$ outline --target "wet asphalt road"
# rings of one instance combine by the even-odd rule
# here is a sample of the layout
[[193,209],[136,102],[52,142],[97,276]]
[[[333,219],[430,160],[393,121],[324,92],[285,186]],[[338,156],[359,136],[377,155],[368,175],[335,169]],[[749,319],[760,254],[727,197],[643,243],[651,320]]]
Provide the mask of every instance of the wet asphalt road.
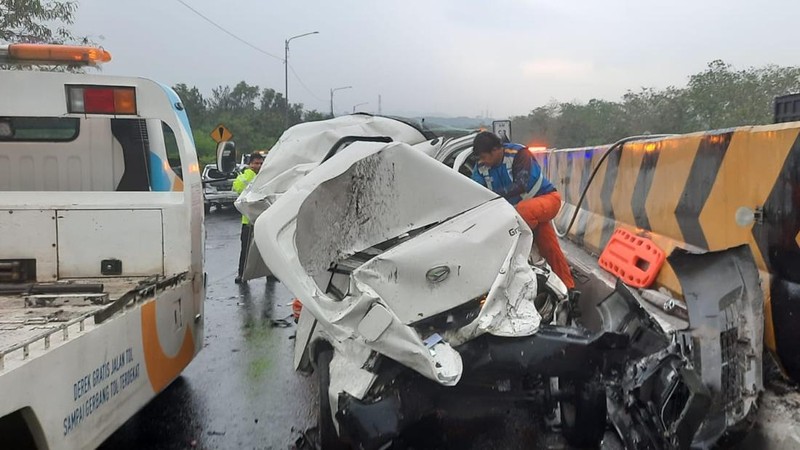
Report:
[[[208,275],[204,348],[178,379],[107,440],[101,448],[110,450],[181,449],[314,449],[318,393],[314,377],[303,377],[292,370],[294,323],[290,320],[292,296],[280,282],[260,279],[240,287],[233,283],[238,259],[240,223],[234,210],[210,213],[206,219],[206,270]],[[417,445],[417,448],[495,449],[566,448],[560,436],[538,435],[531,425],[533,419],[527,411],[509,408],[497,422],[483,418],[449,428],[447,434],[437,427],[420,429],[416,434],[433,445]],[[750,437],[736,448],[795,449],[796,438],[782,436],[795,433],[800,419],[796,414],[800,393],[788,399],[770,393],[766,407],[759,411],[759,422]],[[776,423],[787,433],[774,431]]]
[[291,313],[291,295],[278,281],[252,280],[248,285],[236,286],[233,281],[237,269],[240,223],[234,211],[211,212],[206,219],[206,268],[208,279],[205,307],[205,329],[204,348],[178,379],[107,440],[102,449],[290,449],[307,429],[316,425],[317,389],[313,379],[297,375],[292,368],[294,323],[285,320]]

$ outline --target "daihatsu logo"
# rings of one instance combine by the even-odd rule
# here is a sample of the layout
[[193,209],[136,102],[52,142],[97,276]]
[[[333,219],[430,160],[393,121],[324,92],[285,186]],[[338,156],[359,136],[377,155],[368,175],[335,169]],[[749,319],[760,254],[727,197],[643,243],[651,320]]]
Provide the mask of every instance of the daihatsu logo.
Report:
[[447,266],[438,266],[428,270],[426,274],[426,278],[429,282],[434,283],[438,283],[443,281],[449,276],[450,272],[450,268]]

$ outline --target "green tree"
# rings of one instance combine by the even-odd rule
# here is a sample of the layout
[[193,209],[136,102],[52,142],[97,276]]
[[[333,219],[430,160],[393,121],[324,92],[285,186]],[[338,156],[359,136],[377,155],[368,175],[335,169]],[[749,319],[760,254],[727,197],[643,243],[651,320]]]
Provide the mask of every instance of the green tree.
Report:
[[205,121],[206,113],[206,102],[202,95],[197,87],[188,88],[187,84],[180,83],[172,87],[173,89],[179,96],[191,123],[202,123]]
[[533,110],[526,116],[521,116],[512,118],[512,133],[514,140],[528,144],[542,145],[550,147],[554,146],[557,140],[559,129],[559,123],[558,119],[559,111],[559,106],[557,102],[552,102],[545,106],[538,107]]
[[309,122],[325,120],[331,118],[328,113],[322,113],[315,110],[310,111],[304,111],[302,119],[303,122]]
[[285,109],[286,101],[282,94],[277,92],[273,89],[269,88],[265,88],[262,92],[259,112],[260,118],[260,122],[264,130],[270,137],[274,137],[270,146],[273,144],[284,130],[284,121],[283,112]]
[[800,68],[770,65],[764,67],[739,70],[723,61],[716,60],[709,63],[706,70],[690,76],[686,87],[669,87],[665,89],[642,88],[638,91],[629,91],[617,102],[594,99],[584,104],[577,102],[554,103],[534,109],[528,115],[511,118],[515,139],[524,142],[544,143],[549,146],[572,147],[610,143],[624,136],[651,133],[683,133],[748,125],[766,124],[771,122],[774,97],[800,91]]
[[615,140],[618,136],[630,133],[625,124],[624,111],[619,103],[602,100],[592,99],[585,105],[569,103],[561,103],[560,109],[558,133],[555,144],[559,147],[573,147],[603,144]]
[[744,73],[733,70],[732,66],[720,60],[715,60],[708,64],[708,68],[703,72],[690,76],[687,93],[690,103],[690,110],[697,125],[700,129],[720,128],[731,122],[731,118],[737,115],[733,110],[741,105],[743,90],[748,81],[743,77]]
[[211,97],[208,100],[208,108],[210,112],[217,114],[233,110],[233,101],[231,97],[231,90],[229,86],[219,86],[212,89]]
[[216,142],[210,137],[210,126],[209,129],[197,126],[193,124],[192,129],[195,146],[199,160],[203,165],[214,162],[216,158]]
[[73,24],[77,3],[72,1],[50,0],[0,0],[0,41],[13,42],[40,43],[62,43],[76,41],[75,37],[67,26]]
[[230,106],[233,110],[255,112],[256,108],[256,104],[259,100],[260,90],[259,86],[250,86],[243,81],[235,86],[230,92],[229,98],[230,100]]
[[[183,83],[176,84],[173,88],[181,99],[191,123],[196,147],[202,163],[208,163],[214,160],[216,144],[208,135],[219,124],[224,124],[233,134],[239,152],[244,153],[271,148],[285,130],[284,115],[286,108],[286,102],[282,94],[270,88],[261,88],[243,81],[233,86],[219,86],[213,89],[210,96],[204,97],[196,86],[190,87]],[[290,124],[324,119],[328,116],[317,111],[305,111],[302,104],[292,104],[289,113]]]
[[709,129],[768,123],[772,118],[772,105],[775,96],[800,91],[800,68],[771,66],[741,70],[737,70],[732,66],[720,60],[710,62],[705,71],[691,76],[686,91],[689,109],[692,115],[693,125],[698,129]]

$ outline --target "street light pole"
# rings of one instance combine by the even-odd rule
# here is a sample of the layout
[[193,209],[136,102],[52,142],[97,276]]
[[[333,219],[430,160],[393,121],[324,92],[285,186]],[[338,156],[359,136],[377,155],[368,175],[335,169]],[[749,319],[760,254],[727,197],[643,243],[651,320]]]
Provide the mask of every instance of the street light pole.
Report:
[[369,102],[362,102],[364,103],[360,103],[353,106],[353,113],[355,113],[357,107],[369,104]]
[[342,86],[344,87],[339,87],[331,89],[330,92],[330,104],[331,118],[335,117],[334,110],[333,93],[339,90],[349,89],[353,87],[351,86]]
[[320,33],[317,31],[313,31],[315,32],[311,32],[293,36],[285,40],[285,56],[284,60],[285,70],[285,101],[286,103],[284,116],[285,128],[289,128],[289,120],[288,115],[290,106],[288,92],[288,59],[289,45],[290,41],[294,39]]

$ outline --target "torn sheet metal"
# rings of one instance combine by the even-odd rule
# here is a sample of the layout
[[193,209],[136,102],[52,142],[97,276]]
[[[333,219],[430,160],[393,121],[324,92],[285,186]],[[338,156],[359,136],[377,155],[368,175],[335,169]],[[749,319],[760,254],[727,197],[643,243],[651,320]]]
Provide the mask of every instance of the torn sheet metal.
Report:
[[[463,339],[487,332],[503,336],[527,336],[537,331],[540,320],[532,301],[536,291],[536,278],[527,262],[532,239],[530,230],[505,200],[406,144],[356,142],[297,182],[255,221],[255,240],[271,271],[303,302],[304,312],[309,312],[318,320],[317,329],[335,348],[349,340],[384,355],[443,385],[456,385],[463,371],[460,356],[446,339],[429,348],[413,325],[418,319],[431,317],[488,293],[476,319],[462,329]],[[334,292],[335,279],[344,278]]]
[[681,301],[662,292],[646,289],[641,290],[631,290],[631,294],[635,297],[639,304],[661,328],[665,334],[669,334],[688,329],[690,325],[687,318],[677,317],[675,313],[671,313],[672,310],[679,310],[681,313],[685,307]]
[[265,263],[255,242],[251,241],[249,246],[242,276],[244,280],[250,280],[272,275]]
[[763,389],[762,371],[763,293],[759,287],[759,275],[749,246],[740,246],[718,252],[692,253],[677,248],[669,258],[685,295],[689,324],[689,328],[658,320],[671,316],[644,299],[632,288],[618,282],[615,291],[598,306],[606,330],[626,333],[632,338],[627,367],[619,380],[608,384],[609,417],[628,448],[713,448],[724,434],[747,430],[751,424],[759,394]]
[[298,180],[317,167],[334,144],[344,136],[387,136],[398,142],[403,142],[413,145],[427,141],[424,135],[418,130],[407,124],[393,119],[362,114],[338,117],[331,120],[302,123],[289,128],[267,154],[260,172],[235,202],[235,207],[253,222],[264,211],[283,193]]
[[[487,293],[489,287],[498,276],[513,245],[520,238],[511,234],[520,228],[515,216],[507,214],[507,208],[500,202],[491,202],[424,233],[377,256],[358,268],[353,273],[354,279],[373,288],[405,324],[410,324],[446,311]],[[436,298],[436,302],[409,301],[410,298]],[[437,269],[442,272],[437,278],[432,279],[427,275]],[[497,249],[488,253],[485,248]],[[487,217],[498,219],[486,221]],[[526,243],[530,245],[529,237]]]
[[337,397],[339,392],[345,392],[358,399],[363,399],[372,383],[376,379],[377,375],[364,369],[367,364],[372,352],[368,347],[359,345],[354,341],[346,341],[334,352],[330,367],[331,390],[333,394],[329,400],[332,407],[332,415],[335,416],[336,412],[335,408],[338,403]]
[[311,372],[311,364],[308,346],[313,338],[317,323],[313,315],[301,312],[298,322],[295,337],[295,345],[293,363],[293,367],[295,371]]
[[[422,132],[403,122],[394,119],[363,114],[356,114],[322,121],[299,124],[288,129],[267,155],[259,173],[238,198],[234,204],[239,211],[250,218],[251,223],[293,184],[319,165],[335,144],[345,136],[385,136],[397,142],[404,142],[414,145],[416,149],[428,154],[435,153],[442,145],[441,139],[426,140]],[[245,280],[271,275],[256,245],[251,242],[243,274]]]
[[298,190],[310,190],[298,212],[297,253],[305,272],[314,277],[326,273],[331,263],[340,261],[377,244],[427,226],[440,223],[497,197],[497,195],[435,161],[403,144],[354,143],[344,152],[329,161],[298,184]]
[[715,396],[708,417],[699,431],[694,442],[696,448],[710,448],[729,428],[745,422],[754,408],[759,394],[763,389],[762,361],[763,345],[763,293],[759,285],[759,275],[750,247],[743,245],[722,251],[694,254],[678,249],[667,258],[675,271],[684,293],[690,321],[693,350],[693,364],[699,371],[703,382]]

